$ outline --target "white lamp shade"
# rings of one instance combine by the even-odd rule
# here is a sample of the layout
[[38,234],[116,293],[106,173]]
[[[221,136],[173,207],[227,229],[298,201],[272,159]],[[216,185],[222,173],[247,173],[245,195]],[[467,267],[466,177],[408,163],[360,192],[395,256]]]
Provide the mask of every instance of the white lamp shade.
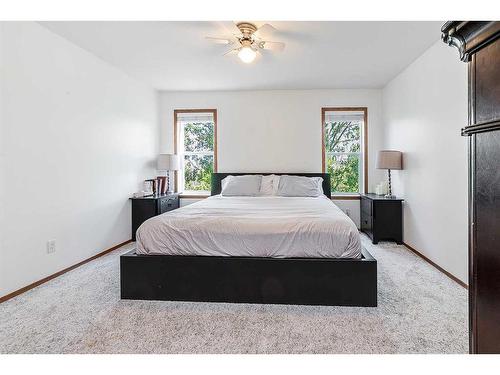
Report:
[[402,154],[400,151],[390,150],[381,150],[378,154],[376,166],[377,169],[384,169],[399,170],[403,169],[402,166]]
[[174,171],[179,170],[181,169],[180,160],[179,156],[174,154],[174,155],[171,156],[170,165],[170,170]]
[[180,168],[180,160],[178,155],[174,154],[161,154],[158,156],[157,163],[157,169],[161,171],[172,171],[179,170]]

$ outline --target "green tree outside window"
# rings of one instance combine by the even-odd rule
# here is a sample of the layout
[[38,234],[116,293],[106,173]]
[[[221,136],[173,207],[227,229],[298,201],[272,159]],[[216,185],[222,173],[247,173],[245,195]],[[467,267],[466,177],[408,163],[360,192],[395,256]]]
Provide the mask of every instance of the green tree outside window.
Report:
[[361,146],[361,121],[331,121],[324,124],[326,170],[330,175],[332,192],[345,193],[356,193],[360,192]]
[[209,191],[211,182],[211,173],[213,172],[214,158],[214,122],[192,122],[184,125],[184,189],[188,191]]

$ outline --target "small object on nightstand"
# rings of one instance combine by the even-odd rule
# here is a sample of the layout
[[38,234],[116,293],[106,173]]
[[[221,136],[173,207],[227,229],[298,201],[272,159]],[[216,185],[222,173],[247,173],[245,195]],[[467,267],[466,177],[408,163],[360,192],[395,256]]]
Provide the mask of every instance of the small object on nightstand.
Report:
[[154,180],[150,179],[146,180],[145,180],[143,184],[143,190],[142,192],[144,196],[149,196],[154,194],[155,190],[155,185]]
[[388,193],[387,184],[386,182],[380,182],[375,188],[375,193],[378,195],[384,195]]
[[132,240],[135,241],[136,237],[136,231],[143,222],[150,218],[178,208],[179,208],[179,194],[167,194],[169,195],[138,197],[130,198],[132,201]]
[[372,239],[372,243],[376,244],[381,240],[392,240],[399,244],[403,243],[402,237],[403,233],[403,207],[402,205],[403,199],[397,198],[388,198],[374,194],[361,194],[360,208],[361,214],[361,231],[365,233]]
[[158,176],[157,179],[158,188],[157,191],[157,195],[165,195],[167,192],[167,177],[165,176]]

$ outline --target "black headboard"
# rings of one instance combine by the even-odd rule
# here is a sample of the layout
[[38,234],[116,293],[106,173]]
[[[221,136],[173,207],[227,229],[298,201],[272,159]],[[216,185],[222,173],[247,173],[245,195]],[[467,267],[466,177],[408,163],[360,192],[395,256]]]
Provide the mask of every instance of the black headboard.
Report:
[[221,181],[229,175],[237,176],[242,175],[268,175],[272,174],[281,175],[288,175],[310,177],[322,177],[323,181],[322,186],[324,194],[329,198],[331,198],[331,188],[330,173],[270,173],[246,172],[244,173],[212,173],[211,180],[211,195],[216,195],[221,193]]

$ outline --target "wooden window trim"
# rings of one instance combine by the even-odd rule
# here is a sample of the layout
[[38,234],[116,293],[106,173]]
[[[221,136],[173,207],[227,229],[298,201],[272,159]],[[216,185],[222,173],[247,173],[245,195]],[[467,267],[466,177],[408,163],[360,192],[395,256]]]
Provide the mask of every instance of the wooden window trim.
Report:
[[[363,188],[363,192],[368,193],[368,107],[323,107],[321,110],[321,116],[322,158],[322,172],[326,174],[326,160],[324,132],[325,114],[329,111],[363,111],[364,115],[363,136],[363,181],[364,179]],[[360,199],[358,198],[334,198],[337,199]],[[353,197],[356,195],[351,195]]]
[[199,194],[201,195],[193,194],[181,194],[178,196],[182,199],[205,199],[209,197],[211,196],[208,194]]
[[[217,138],[218,140],[217,131],[217,109],[174,109],[174,125],[173,129],[174,133],[174,154],[177,154],[178,148],[177,143],[178,131],[177,126],[178,114],[183,113],[212,113],[214,120],[214,172],[217,172],[218,166],[218,160],[217,153],[218,155]],[[178,173],[176,170],[174,173],[174,177],[175,183],[174,181],[175,192],[178,192]]]
[[338,195],[333,194],[331,197],[331,200],[360,200],[361,198],[359,194],[358,195],[354,194]]

